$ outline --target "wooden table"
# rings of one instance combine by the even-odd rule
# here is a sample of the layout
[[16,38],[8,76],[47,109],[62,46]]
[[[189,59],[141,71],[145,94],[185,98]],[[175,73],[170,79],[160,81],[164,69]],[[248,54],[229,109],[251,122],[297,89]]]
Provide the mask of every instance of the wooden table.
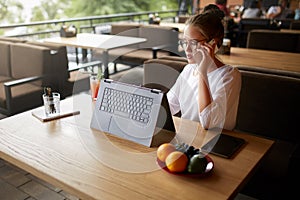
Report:
[[[93,130],[89,126],[94,105],[89,94],[81,94],[64,100],[60,103],[63,109],[72,108],[81,112],[79,115],[64,118],[44,123],[33,117],[31,111],[26,112],[0,120],[0,157],[5,160],[62,189],[83,199],[154,199],[163,200],[176,199],[180,200],[211,199],[232,199],[245,183],[259,162],[272,145],[273,141],[242,133],[226,131],[227,134],[243,138],[248,142],[232,160],[210,155],[214,162],[215,166],[210,176],[199,178],[193,178],[175,175],[169,173],[161,169],[156,163],[156,148],[150,148],[127,141]],[[203,130],[199,123],[174,117],[177,133],[175,140],[192,144],[196,147],[200,147],[203,142],[208,140],[214,133]]]
[[122,36],[99,34],[80,33],[75,37],[61,37],[47,38],[42,40],[45,42],[57,44],[69,46],[78,48],[87,49],[98,49],[103,51],[102,56],[102,60],[101,60],[104,66],[104,76],[105,78],[109,78],[108,66],[109,60],[109,50],[141,43],[146,42],[146,38],[132,37]]
[[256,49],[244,48],[231,47],[231,55],[218,55],[219,57],[225,64],[229,64],[234,66],[238,65],[243,66],[250,66],[281,70],[296,72],[300,72],[300,53],[292,53],[276,51],[260,50]]
[[300,30],[292,29],[280,29],[281,32],[296,33],[300,34]]

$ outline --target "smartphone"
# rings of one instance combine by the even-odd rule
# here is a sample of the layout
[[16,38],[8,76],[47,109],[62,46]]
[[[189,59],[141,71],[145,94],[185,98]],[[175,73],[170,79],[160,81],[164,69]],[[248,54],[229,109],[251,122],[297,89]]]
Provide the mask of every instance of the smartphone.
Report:
[[[214,39],[213,39],[208,42],[208,43],[211,47],[216,43]],[[215,45],[214,50],[215,55],[217,53],[219,49],[217,45]]]
[[215,42],[215,40],[213,39],[208,42],[208,44],[212,46]]

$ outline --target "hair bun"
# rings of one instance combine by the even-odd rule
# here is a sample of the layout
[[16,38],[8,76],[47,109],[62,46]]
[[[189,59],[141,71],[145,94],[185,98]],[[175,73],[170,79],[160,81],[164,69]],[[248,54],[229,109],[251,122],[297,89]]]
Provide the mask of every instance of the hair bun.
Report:
[[218,6],[214,4],[209,4],[203,8],[203,12],[201,13],[207,12],[211,12],[215,14],[222,20],[225,16],[224,12],[221,10],[220,10]]

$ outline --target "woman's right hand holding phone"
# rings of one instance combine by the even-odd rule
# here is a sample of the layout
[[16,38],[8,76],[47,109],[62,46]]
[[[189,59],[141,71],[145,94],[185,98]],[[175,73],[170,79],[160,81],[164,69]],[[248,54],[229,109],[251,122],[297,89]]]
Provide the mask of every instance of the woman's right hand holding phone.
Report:
[[[194,59],[198,65],[198,72],[202,74],[206,74],[211,71],[215,69],[216,69],[216,65],[214,61],[214,49],[216,44],[211,45],[207,43],[203,43],[205,44],[198,44],[198,48],[195,50],[194,55]],[[213,57],[212,56],[213,54]]]

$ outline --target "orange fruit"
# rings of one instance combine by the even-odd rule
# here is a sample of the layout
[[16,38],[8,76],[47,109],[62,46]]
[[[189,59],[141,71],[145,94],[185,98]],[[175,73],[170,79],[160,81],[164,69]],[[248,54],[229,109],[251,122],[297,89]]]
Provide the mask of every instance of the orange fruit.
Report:
[[188,158],[183,152],[177,151],[173,151],[175,152],[170,153],[167,157],[165,161],[165,163],[170,172],[181,172],[185,171],[186,168],[188,164]]
[[170,143],[165,143],[163,144],[162,144],[158,147],[157,152],[157,157],[160,161],[165,162],[166,157],[172,152],[176,150],[175,145],[174,145]]

